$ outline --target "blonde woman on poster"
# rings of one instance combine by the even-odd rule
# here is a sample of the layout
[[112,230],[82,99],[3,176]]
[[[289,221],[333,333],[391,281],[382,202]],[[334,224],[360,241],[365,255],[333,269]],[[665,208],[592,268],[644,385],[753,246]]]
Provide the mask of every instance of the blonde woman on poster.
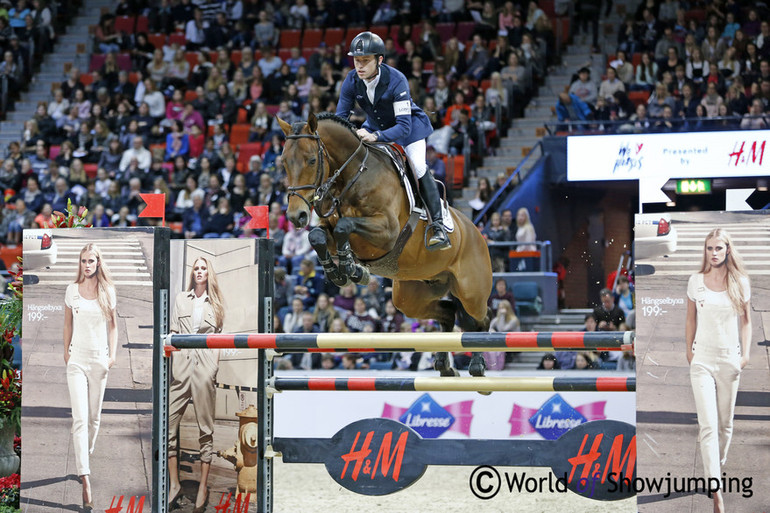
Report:
[[[699,426],[699,437],[705,477],[720,480],[732,436],[734,411],[741,370],[749,361],[751,331],[750,308],[750,283],[741,258],[728,233],[717,227],[706,236],[701,271],[689,278],[687,293],[686,339],[687,355]],[[713,496],[715,512],[724,512],[723,494],[719,490]]]
[[92,511],[94,507],[91,488],[89,459],[94,449],[99,428],[103,399],[109,370],[115,363],[117,344],[116,294],[109,270],[98,247],[94,244],[88,244],[80,250],[78,272],[75,282],[67,286],[65,297],[64,356],[72,413],[72,435],[77,471],[82,483],[83,511]]
[[[216,378],[219,362],[219,351],[208,349],[189,349],[175,354],[172,358],[173,379],[169,392],[169,425],[168,429],[169,447],[169,504],[175,503],[182,494],[177,453],[179,424],[189,403],[193,402],[199,432],[201,475],[193,513],[204,513],[209,497],[207,485],[213,452],[213,440],[216,388]],[[197,334],[222,332],[224,318],[224,304],[214,269],[206,258],[198,257],[193,263],[187,291],[178,293],[170,320],[170,333]]]

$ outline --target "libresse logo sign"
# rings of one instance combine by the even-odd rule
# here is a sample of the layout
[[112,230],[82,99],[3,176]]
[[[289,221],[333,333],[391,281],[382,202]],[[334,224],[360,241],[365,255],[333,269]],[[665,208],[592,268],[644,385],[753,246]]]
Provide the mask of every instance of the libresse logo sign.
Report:
[[568,431],[586,422],[596,420],[603,420],[607,418],[604,412],[606,401],[590,403],[576,407],[571,406],[557,393],[536,409],[525,407],[514,403],[513,409],[509,421],[511,427],[510,436],[518,436],[537,433],[547,440],[556,440]]
[[454,431],[470,436],[470,431],[472,419],[472,409],[473,401],[463,401],[442,406],[426,393],[414,402],[407,409],[385,403],[383,410],[382,417],[399,421],[414,430],[424,439],[437,438],[447,431]]

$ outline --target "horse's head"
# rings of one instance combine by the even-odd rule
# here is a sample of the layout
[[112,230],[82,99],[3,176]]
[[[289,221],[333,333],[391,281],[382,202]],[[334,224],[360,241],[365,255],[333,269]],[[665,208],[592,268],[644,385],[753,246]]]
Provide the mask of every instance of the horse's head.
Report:
[[317,132],[317,119],[311,112],[308,117],[308,123],[298,122],[291,125],[277,117],[278,123],[287,137],[283,152],[283,161],[287,176],[289,195],[287,217],[296,228],[303,228],[309,221],[317,187],[321,184],[328,171],[328,159],[324,158],[323,146]]

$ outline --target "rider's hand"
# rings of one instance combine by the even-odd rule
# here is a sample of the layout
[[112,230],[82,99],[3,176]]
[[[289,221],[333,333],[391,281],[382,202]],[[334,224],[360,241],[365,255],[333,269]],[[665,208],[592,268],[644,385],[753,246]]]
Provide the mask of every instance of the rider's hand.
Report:
[[358,129],[357,131],[357,135],[365,142],[370,142],[368,143],[376,142],[377,138],[376,136],[365,129]]

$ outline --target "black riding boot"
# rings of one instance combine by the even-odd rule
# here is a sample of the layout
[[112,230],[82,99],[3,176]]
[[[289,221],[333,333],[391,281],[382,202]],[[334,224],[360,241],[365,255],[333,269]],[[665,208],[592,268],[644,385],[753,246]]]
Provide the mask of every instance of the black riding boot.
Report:
[[[442,217],[441,204],[438,188],[431,173],[427,172],[419,180],[420,190],[421,194],[430,216],[430,225],[426,228],[425,241],[426,249],[431,251],[436,250],[443,250],[451,247],[451,243],[443,225]],[[428,231],[432,230],[432,235],[428,239]]]

